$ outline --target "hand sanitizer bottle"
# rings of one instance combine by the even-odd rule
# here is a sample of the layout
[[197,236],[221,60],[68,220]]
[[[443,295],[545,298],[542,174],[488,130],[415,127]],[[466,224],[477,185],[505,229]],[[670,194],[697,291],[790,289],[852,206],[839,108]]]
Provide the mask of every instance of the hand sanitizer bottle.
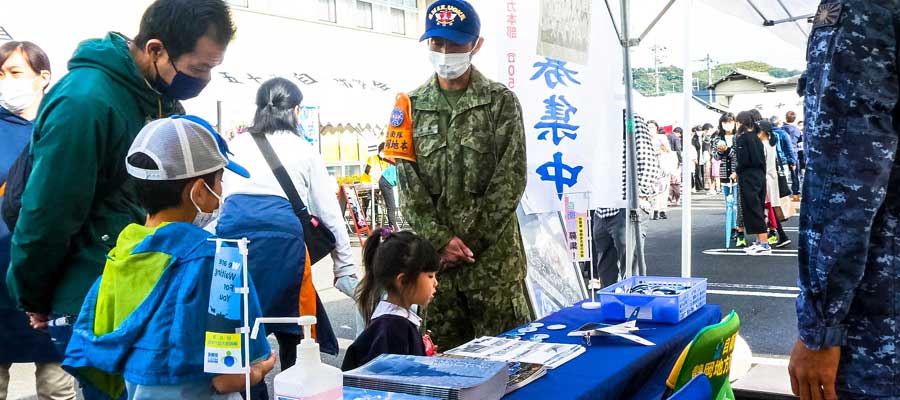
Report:
[[276,400],[340,400],[343,396],[343,375],[340,369],[320,362],[319,346],[312,337],[312,327],[317,321],[315,316],[302,316],[297,319],[297,323],[303,327],[304,338],[298,346],[296,365],[278,374],[274,379],[274,392]]

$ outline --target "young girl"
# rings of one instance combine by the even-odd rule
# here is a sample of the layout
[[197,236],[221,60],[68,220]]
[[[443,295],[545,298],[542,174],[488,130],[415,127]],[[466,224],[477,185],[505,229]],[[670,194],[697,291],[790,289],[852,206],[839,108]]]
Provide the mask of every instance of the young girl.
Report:
[[383,228],[375,231],[366,241],[364,251],[365,276],[360,283],[357,292],[358,306],[367,323],[367,328],[348,348],[342,366],[343,371],[355,369],[382,354],[425,355],[425,347],[419,328],[422,319],[409,309],[414,304],[424,307],[432,300],[437,286],[436,274],[440,266],[440,257],[430,242],[410,232],[393,232],[389,229]]

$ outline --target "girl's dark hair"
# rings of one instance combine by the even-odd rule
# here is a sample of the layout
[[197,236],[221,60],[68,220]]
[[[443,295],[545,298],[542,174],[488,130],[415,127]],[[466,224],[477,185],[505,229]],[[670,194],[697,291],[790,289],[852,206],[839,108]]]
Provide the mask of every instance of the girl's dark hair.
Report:
[[742,111],[737,115],[736,120],[741,126],[740,133],[756,133],[758,130],[757,121],[754,116],[752,111]]
[[[215,186],[217,174],[221,174],[223,170],[218,170],[199,177],[165,181],[161,180],[144,180],[133,178],[139,204],[151,215],[156,214],[163,210],[181,206],[183,192],[187,185],[199,178],[203,179],[211,189]],[[160,168],[153,159],[143,152],[137,152],[128,157],[128,163],[138,168],[155,169]]]
[[725,131],[722,125],[727,122],[731,122],[735,121],[735,117],[733,113],[729,112],[726,112],[719,117],[717,135],[724,138],[725,134]]
[[760,111],[759,110],[754,108],[754,109],[749,110],[750,114],[752,115],[753,119],[754,122],[758,122],[764,119]]
[[256,103],[257,107],[253,124],[248,130],[251,134],[260,135],[283,131],[298,133],[298,120],[293,110],[302,103],[303,97],[302,93],[295,83],[283,78],[273,78],[263,83],[259,88],[256,95]]
[[[363,258],[365,269],[365,274],[358,287],[356,292],[359,309],[368,324],[374,311],[384,292],[402,296],[416,284],[420,273],[438,272],[440,265],[440,257],[431,243],[427,240],[413,233],[406,231],[393,233],[387,228],[379,228],[366,240],[363,252]],[[402,287],[395,287],[394,282],[400,273],[405,274],[401,282]]]
[[43,71],[51,72],[51,67],[49,59],[47,55],[40,47],[33,43],[28,41],[9,41],[0,46],[0,67],[4,64],[12,54],[21,50],[28,65],[34,73],[39,75]]

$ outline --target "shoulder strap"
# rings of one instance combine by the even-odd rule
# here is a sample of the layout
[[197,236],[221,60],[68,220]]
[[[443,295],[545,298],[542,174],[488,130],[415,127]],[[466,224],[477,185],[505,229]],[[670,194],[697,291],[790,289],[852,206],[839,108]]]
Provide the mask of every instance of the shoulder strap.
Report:
[[277,155],[275,154],[274,150],[264,134],[257,135],[249,133],[258,147],[281,187],[287,196],[295,212],[299,217],[303,214],[308,214],[307,209],[291,179]]

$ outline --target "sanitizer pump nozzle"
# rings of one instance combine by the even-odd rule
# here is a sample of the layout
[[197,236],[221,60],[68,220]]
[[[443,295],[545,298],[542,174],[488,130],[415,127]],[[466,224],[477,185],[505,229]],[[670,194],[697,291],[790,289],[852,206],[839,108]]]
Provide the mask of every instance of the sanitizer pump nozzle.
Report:
[[280,398],[302,400],[312,398],[326,400],[338,400],[343,398],[343,375],[340,369],[322,363],[319,354],[319,345],[312,336],[312,326],[316,324],[317,320],[315,316],[302,316],[298,317],[260,318],[256,320],[250,338],[257,338],[260,323],[273,324],[296,324],[302,327],[304,334],[304,338],[298,346],[296,364],[290,368],[279,373],[274,380],[274,390],[276,398]]

